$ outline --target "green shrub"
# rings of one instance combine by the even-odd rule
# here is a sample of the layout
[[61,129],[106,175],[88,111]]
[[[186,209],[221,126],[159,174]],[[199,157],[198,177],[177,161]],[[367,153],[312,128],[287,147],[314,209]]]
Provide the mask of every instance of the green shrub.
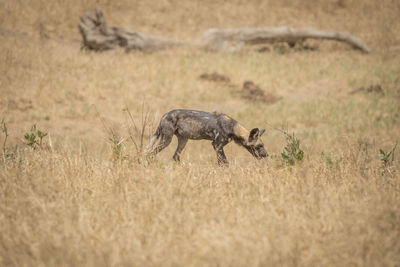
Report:
[[393,167],[394,159],[394,153],[397,146],[397,142],[390,152],[388,152],[388,153],[381,149],[379,149],[379,157],[381,161],[381,171],[382,175],[386,174],[390,174],[390,176],[393,172],[392,167]]
[[31,128],[30,132],[26,133],[24,136],[25,142],[26,140],[26,145],[34,149],[38,148],[42,148],[44,144],[42,139],[48,135],[47,133],[37,129],[36,124],[34,124]]
[[282,153],[281,154],[283,161],[289,166],[293,166],[297,160],[297,162],[304,160],[303,159],[304,155],[304,151],[300,148],[300,140],[295,137],[294,133],[291,135],[284,131],[287,142],[287,144],[284,148]]

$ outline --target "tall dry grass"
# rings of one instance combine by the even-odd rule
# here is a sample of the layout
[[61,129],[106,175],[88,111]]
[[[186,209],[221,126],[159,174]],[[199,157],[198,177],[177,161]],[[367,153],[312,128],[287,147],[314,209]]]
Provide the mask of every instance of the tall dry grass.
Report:
[[[6,265],[104,265],[108,266],[191,265],[255,266],[276,265],[381,265],[394,266],[398,263],[399,209],[399,179],[382,177],[370,166],[362,166],[349,155],[331,166],[316,159],[309,159],[300,167],[277,169],[265,163],[252,162],[246,165],[233,164],[230,168],[216,168],[213,163],[196,164],[188,162],[178,167],[150,165],[146,167],[135,164],[112,164],[82,155],[65,152],[38,152],[26,151],[17,162],[1,174],[2,198],[2,263]],[[357,151],[353,147],[350,153]]]
[[[396,266],[400,261],[400,191],[398,149],[390,166],[383,167],[378,150],[390,151],[400,139],[400,63],[400,55],[386,49],[399,43],[398,3],[394,1],[317,1],[312,4],[304,1],[234,1],[226,2],[160,1],[117,1],[32,1],[0,1],[0,120],[4,118],[10,135],[0,165],[0,265],[11,266],[188,266],[277,266],[309,265],[338,266]],[[193,39],[209,27],[275,26],[310,27],[353,32],[376,50],[371,55],[362,55],[340,44],[323,44],[314,52],[258,53],[252,50],[236,54],[217,54],[188,49],[147,54],[119,51],[99,53],[79,51],[78,17],[96,6],[102,8],[110,24],[181,39]],[[152,161],[139,156],[129,135],[138,140],[141,131],[134,131],[126,106],[139,126],[144,111],[150,111],[144,138],[147,142],[162,114],[173,108],[189,108],[228,113],[247,127],[267,127],[264,142],[271,158],[257,162],[243,149],[233,144],[226,147],[230,168],[219,168],[216,164],[216,155],[208,141],[190,141],[183,153],[181,166],[171,162],[176,140]],[[291,167],[282,167],[280,156],[286,140],[281,133],[268,127],[265,122],[278,127],[289,127],[301,141],[305,156],[302,162]],[[269,94],[282,97],[276,104],[247,101],[240,90],[245,80],[251,80]],[[49,134],[42,149],[33,149],[24,144],[24,135],[34,123]],[[214,71],[229,76],[230,83],[215,83],[198,79],[202,73]],[[350,94],[354,89],[378,84],[383,88],[384,94],[363,92]],[[115,157],[110,132],[104,129],[104,123],[122,143],[119,157]],[[6,136],[0,131],[0,145]]]

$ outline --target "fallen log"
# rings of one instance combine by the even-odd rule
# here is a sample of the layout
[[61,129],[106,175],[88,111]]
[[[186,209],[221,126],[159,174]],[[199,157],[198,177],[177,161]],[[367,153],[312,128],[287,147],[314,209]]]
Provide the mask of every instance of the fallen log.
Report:
[[346,43],[350,45],[354,48],[366,53],[368,53],[372,50],[367,46],[358,38],[348,33],[340,32],[334,32],[322,31],[311,29],[302,29],[298,30],[287,27],[269,27],[267,28],[253,28],[231,29],[219,30],[221,29],[209,29],[198,39],[194,43],[199,46],[212,51],[222,51],[230,47],[229,43],[238,43],[235,48],[239,49],[244,45],[251,45],[278,42],[285,42],[292,46],[296,43],[300,42],[300,43],[307,39],[321,39],[332,40]]
[[81,17],[81,22],[79,28],[83,41],[83,47],[95,50],[106,50],[121,47],[129,50],[152,51],[167,49],[184,46],[192,46],[204,49],[218,52],[223,51],[231,52],[240,50],[246,45],[264,44],[278,42],[285,42],[292,46],[307,39],[319,39],[332,40],[346,43],[359,50],[365,53],[369,53],[372,50],[367,46],[358,38],[348,33],[342,32],[322,31],[311,29],[302,29],[298,30],[286,27],[249,28],[235,29],[209,29],[199,38],[194,41],[189,43],[141,33],[116,27],[108,26],[100,9],[95,9],[95,19],[90,12]]
[[81,17],[81,22],[79,25],[79,29],[83,39],[83,47],[94,50],[107,50],[121,47],[130,50],[151,51],[167,49],[174,47],[187,45],[185,42],[172,40],[167,38],[144,34],[139,32],[127,30],[121,28],[108,26],[100,9],[95,8],[96,19],[92,17],[91,12]]

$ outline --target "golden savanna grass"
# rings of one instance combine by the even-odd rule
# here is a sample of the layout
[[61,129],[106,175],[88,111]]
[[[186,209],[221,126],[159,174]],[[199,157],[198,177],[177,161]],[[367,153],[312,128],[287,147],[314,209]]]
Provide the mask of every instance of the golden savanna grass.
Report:
[[[0,165],[0,266],[342,266],[398,266],[400,261],[400,203],[399,148],[395,151],[394,161],[384,168],[378,150],[390,151],[400,139],[400,54],[391,47],[400,46],[400,4],[396,1],[353,0],[311,1],[86,1],[2,0],[0,6],[0,119],[5,119],[9,134]],[[251,49],[236,53],[210,53],[193,49],[181,49],[152,53],[113,51],[101,53],[80,50],[79,17],[97,6],[102,9],[109,24],[152,34],[192,41],[208,28],[225,28],[279,26],[345,31],[355,34],[373,49],[372,54],[362,54],[345,45],[332,42],[309,42],[317,51],[293,51],[277,46],[264,53]],[[176,140],[153,160],[147,160],[137,153],[131,138],[140,140],[125,109],[129,109],[139,129],[142,116],[149,113],[144,139],[146,144],[163,114],[173,108],[185,108],[223,112],[236,119],[248,128],[257,127],[268,128],[263,141],[271,157],[258,162],[245,150],[233,144],[225,148],[230,167],[217,167],[215,153],[208,141],[190,141],[184,151],[180,166],[171,162]],[[265,124],[288,128],[300,141],[305,154],[304,160],[291,167],[282,166],[280,154],[286,144],[284,136]],[[272,104],[248,100],[241,93],[242,82],[249,80],[280,100]],[[33,149],[24,144],[24,135],[34,125],[48,133],[43,148]],[[203,81],[198,76],[215,71],[230,78],[230,83]],[[110,129],[123,144],[119,159],[113,152]],[[366,91],[351,94],[356,88],[380,85],[384,93]],[[2,145],[5,137],[1,131],[0,140]]]

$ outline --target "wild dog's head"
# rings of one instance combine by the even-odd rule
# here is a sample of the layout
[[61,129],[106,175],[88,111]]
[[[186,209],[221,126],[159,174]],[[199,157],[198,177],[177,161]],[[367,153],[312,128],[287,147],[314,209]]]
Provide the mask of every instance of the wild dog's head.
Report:
[[264,147],[264,145],[262,141],[259,137],[263,135],[266,129],[260,130],[257,128],[253,128],[250,132],[248,139],[248,141],[245,147],[255,158],[260,159],[268,157],[268,154]]

